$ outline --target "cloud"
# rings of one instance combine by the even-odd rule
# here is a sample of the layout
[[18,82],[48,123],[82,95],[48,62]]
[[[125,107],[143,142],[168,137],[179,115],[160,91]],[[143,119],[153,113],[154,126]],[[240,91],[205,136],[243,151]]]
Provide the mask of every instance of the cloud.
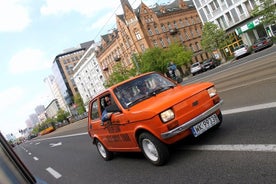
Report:
[[62,13],[67,13],[76,12],[80,14],[88,17],[92,17],[96,15],[99,11],[110,9],[114,9],[115,6],[119,6],[120,2],[119,1],[109,0],[93,1],[89,0],[77,0],[79,1],[73,0],[46,0],[46,4],[42,6],[40,11],[42,15],[56,15]]
[[0,111],[1,112],[0,114],[4,114],[6,112],[2,112],[3,110],[12,109],[13,106],[16,106],[16,103],[23,97],[24,91],[22,88],[18,87],[12,87],[10,88],[3,90],[5,91],[0,91],[0,102],[1,100]]
[[46,59],[43,52],[42,51],[37,49],[33,49],[27,48],[15,54],[11,59],[9,63],[9,71],[13,74],[25,73],[26,72],[41,70],[50,68],[51,66],[51,62]]
[[29,16],[28,8],[25,6],[21,4],[22,0],[0,0],[0,5],[1,3],[0,10],[0,32],[19,32],[25,29],[31,22],[31,20]]

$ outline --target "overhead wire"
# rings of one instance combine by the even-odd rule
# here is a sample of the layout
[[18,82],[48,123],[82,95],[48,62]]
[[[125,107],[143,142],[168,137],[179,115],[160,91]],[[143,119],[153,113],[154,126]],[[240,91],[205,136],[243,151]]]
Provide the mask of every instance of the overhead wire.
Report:
[[[116,13],[116,12],[121,6],[121,4],[119,4],[112,14],[105,23],[99,31],[95,37],[94,40],[96,40],[96,39],[104,29],[105,27],[105,25],[106,27],[108,23],[113,17]],[[111,26],[113,30],[115,28],[116,24],[116,23]],[[131,5],[131,6],[135,4],[134,3],[138,0],[134,0]],[[156,4],[157,2],[157,5],[160,0],[157,0]],[[141,1],[142,3],[142,0]]]

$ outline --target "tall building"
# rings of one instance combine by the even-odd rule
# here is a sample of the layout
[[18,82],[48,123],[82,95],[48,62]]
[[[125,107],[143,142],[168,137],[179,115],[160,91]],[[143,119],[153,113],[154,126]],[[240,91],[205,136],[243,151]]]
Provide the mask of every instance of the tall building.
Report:
[[97,57],[101,67],[104,72],[104,75],[107,80],[112,73],[112,69],[116,62],[120,61],[124,67],[132,67],[133,64],[131,60],[134,53],[143,53],[146,49],[156,47],[166,48],[169,45],[174,42],[179,43],[191,49],[194,53],[192,60],[193,62],[202,61],[210,57],[207,53],[203,51],[200,44],[201,36],[202,24],[197,12],[191,0],[190,1],[176,0],[168,4],[164,4],[160,5],[156,4],[150,8],[142,2],[138,8],[134,9],[129,4],[128,0],[121,0],[121,4],[123,9],[124,15],[116,15],[116,20],[117,28],[112,31],[114,32],[102,36],[101,40],[101,44],[97,51]]
[[44,113],[45,109],[44,105],[39,105],[35,107],[35,111],[37,115],[38,113],[38,115],[42,113]]
[[69,107],[68,106],[65,101],[65,99],[64,99],[60,89],[59,88],[59,87],[54,76],[52,75],[50,75],[44,79],[44,81],[50,89],[51,93],[52,93],[53,99],[57,99],[59,105],[61,109],[70,113]]
[[103,86],[105,80],[101,69],[99,66],[95,51],[96,45],[92,44],[82,57],[77,64],[73,69],[74,73],[73,78],[86,108],[87,109],[89,101],[95,96],[106,88]]
[[261,24],[260,17],[252,17],[251,14],[252,10],[259,4],[259,0],[193,0],[197,10],[203,23],[207,22],[211,22],[216,24],[234,38],[234,40],[231,44],[224,48],[225,55],[232,55],[234,48],[241,44],[245,43],[249,46],[253,44],[255,40],[261,37],[268,36],[266,31],[264,25]]
[[73,96],[77,94],[78,90],[76,85],[73,79],[73,69],[83,55],[86,51],[94,42],[95,41],[91,41],[80,44],[78,48],[71,48],[66,50],[62,53],[56,56],[53,62],[52,69],[53,73],[55,77],[55,81],[57,84],[61,94],[63,96],[64,100],[68,106],[72,106],[73,104]]

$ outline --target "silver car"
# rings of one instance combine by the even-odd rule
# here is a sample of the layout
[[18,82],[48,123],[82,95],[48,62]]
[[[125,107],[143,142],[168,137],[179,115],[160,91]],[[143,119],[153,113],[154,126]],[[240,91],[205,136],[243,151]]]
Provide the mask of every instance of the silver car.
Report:
[[198,62],[194,63],[191,65],[190,71],[192,75],[195,75],[200,73],[204,71],[204,69],[202,65]]
[[249,45],[243,44],[235,48],[234,53],[235,58],[237,59],[244,56],[251,54],[251,47],[247,46]]

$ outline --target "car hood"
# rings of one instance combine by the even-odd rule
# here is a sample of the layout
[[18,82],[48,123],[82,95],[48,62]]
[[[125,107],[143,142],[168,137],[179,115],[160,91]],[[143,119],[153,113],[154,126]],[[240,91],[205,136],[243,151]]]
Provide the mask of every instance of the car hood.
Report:
[[129,119],[137,121],[140,121],[150,119],[162,112],[187,99],[199,93],[204,90],[208,89],[209,87],[213,86],[213,83],[207,82],[203,82],[205,83],[200,83],[188,85],[184,86],[178,85],[175,87],[167,90],[149,98],[133,106],[128,109],[128,115]]

